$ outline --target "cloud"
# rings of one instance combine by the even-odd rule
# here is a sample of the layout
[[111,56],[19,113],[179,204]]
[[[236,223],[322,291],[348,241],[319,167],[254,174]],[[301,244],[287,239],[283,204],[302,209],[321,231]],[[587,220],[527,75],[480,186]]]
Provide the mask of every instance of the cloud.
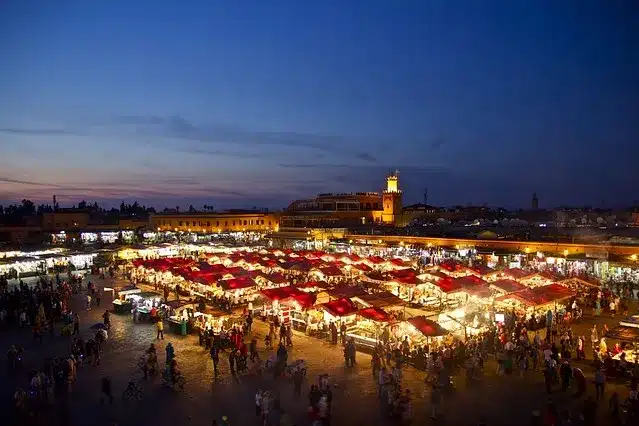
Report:
[[[223,124],[197,125],[180,116],[161,117],[157,116],[117,116],[114,120],[116,124],[131,126],[138,126],[137,131],[142,134],[148,133],[173,138],[194,141],[206,144],[213,143],[229,143],[259,146],[274,146],[308,148],[328,153],[340,152],[352,155],[361,160],[374,163],[377,159],[370,153],[350,149],[349,147],[358,141],[339,136],[283,131],[279,132],[267,131],[258,131],[237,126]],[[217,150],[209,151],[204,149],[199,153],[210,153],[214,155],[220,155]]]
[[258,159],[264,157],[260,155],[255,153],[244,153],[232,151],[226,151],[218,149],[206,149],[200,148],[184,147],[179,151],[191,154],[201,154],[215,156],[219,156],[236,158],[247,159]]
[[75,135],[80,134],[75,131],[70,129],[41,129],[33,128],[35,129],[23,128],[0,128],[0,133],[16,134],[31,135],[52,136],[61,135]]
[[17,184],[35,186],[41,186],[50,187],[53,185],[47,183],[31,181],[21,180],[4,177],[0,177],[0,183]]
[[410,166],[406,165],[402,166],[362,165],[334,164],[329,164],[325,163],[321,164],[300,164],[280,163],[279,167],[283,168],[298,169],[347,169],[359,173],[369,172],[372,173],[383,174],[398,170],[402,174],[408,173],[413,174],[447,174],[451,172],[449,168],[441,166]]

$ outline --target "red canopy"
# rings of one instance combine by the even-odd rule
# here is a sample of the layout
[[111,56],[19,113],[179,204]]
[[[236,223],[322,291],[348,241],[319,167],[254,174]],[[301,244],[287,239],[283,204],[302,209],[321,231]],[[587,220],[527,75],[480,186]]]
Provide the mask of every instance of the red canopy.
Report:
[[442,292],[447,293],[453,293],[458,291],[462,289],[462,284],[450,278],[441,278],[434,284],[439,287]]
[[502,279],[489,284],[507,293],[513,293],[524,290],[528,287],[516,281],[509,279]]
[[322,307],[331,314],[336,317],[342,317],[351,315],[356,313],[358,310],[357,306],[349,299],[342,298],[337,300],[332,301],[322,304]]
[[352,264],[352,268],[359,270],[363,272],[368,272],[372,271],[372,268],[369,266],[363,263],[360,263],[356,264]]
[[284,300],[294,296],[294,295],[304,293],[299,290],[293,287],[288,286],[286,287],[274,288],[261,290],[261,293],[269,299],[272,300]]
[[372,307],[367,307],[369,308],[360,309],[358,314],[364,318],[377,322],[390,322],[392,319],[390,315],[386,312],[380,308]]
[[533,289],[526,289],[522,291],[503,296],[497,299],[498,300],[515,299],[529,306],[538,306],[560,301],[574,296],[576,293],[565,287],[559,284],[554,283],[549,285],[537,287]]
[[530,275],[531,274],[519,268],[508,268],[510,269],[505,269],[501,272],[505,275],[509,276],[514,279],[520,279],[526,277]]
[[242,277],[226,280],[222,280],[218,282],[218,286],[225,290],[235,290],[253,287],[257,284],[249,277]]
[[395,280],[395,281],[405,285],[417,285],[424,284],[424,281],[420,280],[420,279],[413,275],[411,275],[407,276],[401,277]]
[[370,256],[369,258],[368,256],[368,261],[374,264],[380,264],[386,261],[382,258],[378,256]]
[[394,258],[389,261],[392,265],[401,267],[405,266],[405,262],[402,259],[398,258]]
[[341,271],[337,266],[333,265],[329,265],[327,266],[318,268],[320,272],[321,271],[323,275],[328,276],[339,276],[343,275]]
[[312,293],[302,292],[299,293],[294,295],[293,298],[302,308],[306,309],[314,305],[315,305],[316,299],[316,294]]
[[407,319],[407,321],[412,325],[426,337],[433,337],[442,336],[448,334],[448,331],[442,327],[436,322],[429,319],[424,316],[418,316]]
[[288,281],[287,280],[287,279],[283,274],[279,273],[271,273],[273,274],[268,274],[264,276],[268,281],[277,284],[282,284]]

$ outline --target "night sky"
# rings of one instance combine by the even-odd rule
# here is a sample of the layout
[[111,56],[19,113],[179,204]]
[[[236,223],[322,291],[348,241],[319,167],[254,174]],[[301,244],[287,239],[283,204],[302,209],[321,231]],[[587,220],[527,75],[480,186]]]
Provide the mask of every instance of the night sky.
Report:
[[291,199],[309,197],[319,192],[381,191],[387,171],[399,169],[406,203],[421,201],[425,187],[434,205],[475,204],[528,208],[533,191],[538,193],[541,208],[560,205],[627,206],[639,197],[639,9],[637,1],[345,0],[220,0],[106,0],[5,0],[0,8],[0,203],[28,198],[48,202],[55,193],[62,206],[85,199],[111,205],[134,199],[161,207],[212,204],[218,207],[285,207]]

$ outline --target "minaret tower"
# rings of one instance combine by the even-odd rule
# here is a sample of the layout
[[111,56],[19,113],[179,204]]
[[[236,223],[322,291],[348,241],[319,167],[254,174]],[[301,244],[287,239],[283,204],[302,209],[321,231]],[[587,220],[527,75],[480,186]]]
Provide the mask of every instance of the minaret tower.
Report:
[[399,172],[397,169],[394,173],[390,173],[387,177],[387,185],[386,189],[383,193],[382,199],[383,205],[383,212],[382,219],[384,223],[389,223],[396,224],[398,219],[402,213],[403,208],[402,197],[402,192],[399,186]]

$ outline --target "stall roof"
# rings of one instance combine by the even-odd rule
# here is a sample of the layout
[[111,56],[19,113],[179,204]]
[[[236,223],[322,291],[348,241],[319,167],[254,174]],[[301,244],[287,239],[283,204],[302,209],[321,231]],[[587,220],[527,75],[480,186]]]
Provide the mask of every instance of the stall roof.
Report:
[[457,282],[450,278],[442,278],[435,283],[436,286],[439,287],[442,292],[447,293],[454,293],[459,291],[463,288],[461,284]]
[[252,278],[246,277],[240,277],[238,278],[218,281],[218,286],[225,290],[236,290],[253,287],[256,285]]
[[389,260],[389,263],[395,266],[400,267],[404,267],[406,266],[406,262],[402,259],[398,258],[394,258]]
[[352,264],[352,268],[359,270],[363,272],[368,272],[372,271],[372,268],[366,264],[364,263],[359,263],[355,264],[356,263]]
[[327,292],[332,298],[339,299],[349,299],[353,297],[358,297],[368,293],[363,289],[356,286],[349,286],[345,287],[339,287],[327,290]]
[[461,277],[451,279],[455,286],[458,286],[464,288],[484,287],[488,287],[488,283],[482,279],[477,277],[473,275]]
[[367,304],[377,308],[381,308],[395,306],[402,306],[406,304],[402,299],[390,292],[385,291],[378,293],[371,294],[367,293],[355,297],[366,304]]
[[444,270],[448,272],[453,272],[458,271],[464,269],[464,266],[459,263],[459,262],[451,260],[446,260],[448,261],[443,262],[436,266],[440,267],[439,268]]
[[601,287],[601,282],[594,277],[580,276],[574,276],[557,281],[558,283],[563,284],[569,284],[573,283],[577,284],[581,284],[593,287]]
[[418,316],[407,319],[407,322],[414,326],[414,327],[426,337],[434,337],[447,335],[448,331],[442,327],[436,322],[427,318],[424,316]]
[[322,281],[310,281],[308,282],[295,284],[294,286],[298,288],[316,288],[325,289],[328,285],[326,282]]
[[365,276],[371,280],[376,281],[388,281],[388,280],[381,272],[377,271],[370,271],[372,272],[365,273]]
[[271,273],[273,274],[268,274],[264,275],[264,278],[268,280],[270,282],[276,284],[282,284],[288,281],[288,280],[283,274],[279,273]]
[[501,271],[502,274],[509,276],[514,279],[521,279],[529,276],[531,274],[519,268],[509,268]]
[[415,276],[419,273],[418,272],[412,268],[404,268],[406,269],[401,269],[390,271],[387,273],[394,278],[399,278],[411,276]]
[[516,299],[525,304],[532,307],[539,306],[554,302],[558,302],[569,298],[575,296],[576,293],[561,285],[555,283],[546,286],[542,286],[531,289],[527,289],[497,298],[496,300]]
[[528,287],[518,282],[511,279],[502,279],[491,283],[490,284],[491,287],[494,287],[507,293],[513,293],[524,290]]
[[305,293],[294,287],[289,286],[285,287],[275,288],[261,290],[260,292],[270,300],[285,300]]
[[420,279],[413,275],[408,275],[410,276],[406,276],[395,279],[394,281],[405,285],[420,285],[425,283]]
[[380,264],[386,261],[382,258],[378,256],[371,256],[366,259],[371,263],[376,264]]
[[336,317],[342,317],[351,315],[357,313],[358,309],[354,303],[348,299],[343,298],[336,300],[332,301],[322,304],[322,308],[329,312],[332,315]]
[[313,293],[301,292],[293,296],[293,298],[301,307],[305,309],[309,308],[314,305],[315,305],[317,297],[317,295]]
[[320,267],[319,270],[323,275],[328,276],[340,276],[344,274],[341,271],[337,266],[333,264],[334,265],[323,266],[325,267]]
[[374,307],[367,307],[369,308],[360,309],[358,312],[359,315],[366,319],[371,320],[377,322],[390,322],[393,318],[386,312],[383,309]]
[[558,280],[558,277],[553,274],[547,271],[542,271],[544,272],[535,272],[529,273],[525,276],[520,279],[524,280],[528,280],[537,277],[553,282]]
[[485,265],[476,265],[468,268],[469,270],[478,274],[481,276],[485,276],[490,274],[494,272],[495,270]]

